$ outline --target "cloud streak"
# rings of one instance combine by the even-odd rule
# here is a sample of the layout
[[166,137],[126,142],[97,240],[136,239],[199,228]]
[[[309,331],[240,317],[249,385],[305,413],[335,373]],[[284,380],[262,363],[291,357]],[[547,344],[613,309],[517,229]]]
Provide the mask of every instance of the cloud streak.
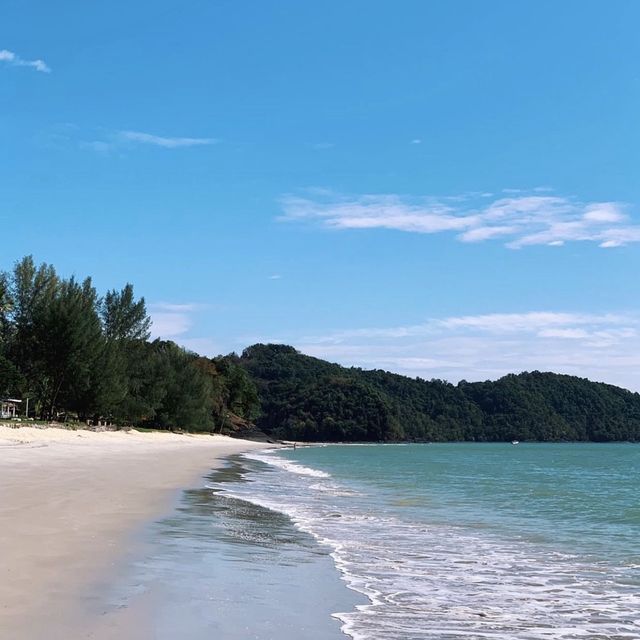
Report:
[[103,154],[109,154],[113,152],[145,146],[172,150],[176,149],[207,146],[218,144],[219,140],[215,138],[193,137],[169,137],[156,135],[144,132],[128,130],[106,132],[98,130],[94,140],[78,140],[76,135],[70,135],[67,131],[56,135],[57,139],[72,141],[81,148]]
[[116,136],[117,140],[124,143],[145,144],[170,149],[199,146],[203,146],[216,144],[218,140],[214,138],[173,137],[165,137],[137,131],[121,131]]
[[153,338],[174,339],[187,333],[193,325],[192,315],[202,306],[194,303],[171,303],[161,302],[150,305],[150,314],[152,321],[151,333]]
[[24,59],[14,52],[4,49],[0,50],[0,62],[16,67],[28,67],[42,73],[51,73],[51,69],[43,60],[39,59],[30,60]]
[[168,312],[151,312],[152,323],[151,332],[153,338],[169,339],[173,339],[188,332],[192,325],[191,317],[186,313]]
[[549,311],[533,311],[525,313],[502,313],[433,318],[419,324],[399,326],[351,329],[313,336],[287,336],[275,341],[292,344],[305,353],[351,366],[386,369],[411,376],[446,379],[451,381],[495,379],[508,373],[529,370],[551,371],[587,377],[640,391],[640,313],[610,314],[583,314]]
[[210,306],[197,303],[176,303],[158,302],[150,305],[150,314],[152,321],[151,334],[153,339],[160,339],[171,340],[188,350],[210,358],[220,353],[220,348],[216,341],[209,337],[191,336],[197,314]]
[[425,234],[452,233],[460,242],[471,243],[499,240],[512,250],[535,245],[561,246],[569,242],[593,242],[604,248],[612,248],[640,241],[640,226],[632,221],[623,204],[616,202],[582,202],[572,197],[549,195],[538,189],[529,193],[519,190],[511,190],[497,198],[491,194],[468,194],[444,198],[410,198],[392,194],[370,194],[354,197],[330,193],[321,194],[315,193],[310,197],[286,196],[282,200],[283,215],[278,218],[281,222],[309,222],[333,229],[383,229]]

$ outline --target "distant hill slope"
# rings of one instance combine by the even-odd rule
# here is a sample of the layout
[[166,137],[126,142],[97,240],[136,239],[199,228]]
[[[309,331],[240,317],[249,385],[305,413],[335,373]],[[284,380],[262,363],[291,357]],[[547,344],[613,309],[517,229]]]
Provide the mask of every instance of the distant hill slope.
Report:
[[256,425],[269,435],[282,438],[315,441],[452,441],[459,440],[492,441],[530,440],[547,441],[640,441],[640,395],[617,387],[572,376],[537,372],[508,375],[494,382],[452,384],[438,380],[424,381],[378,370],[372,371],[344,367],[301,354],[290,346],[257,344],[245,350],[239,361],[257,386],[262,412]]

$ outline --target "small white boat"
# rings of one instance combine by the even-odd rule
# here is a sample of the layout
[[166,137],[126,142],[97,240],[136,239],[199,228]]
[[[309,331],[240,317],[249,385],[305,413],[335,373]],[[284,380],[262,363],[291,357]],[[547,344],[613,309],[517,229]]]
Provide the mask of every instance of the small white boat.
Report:
[[518,445],[519,443],[519,441],[517,440],[513,440],[511,444],[514,445]]

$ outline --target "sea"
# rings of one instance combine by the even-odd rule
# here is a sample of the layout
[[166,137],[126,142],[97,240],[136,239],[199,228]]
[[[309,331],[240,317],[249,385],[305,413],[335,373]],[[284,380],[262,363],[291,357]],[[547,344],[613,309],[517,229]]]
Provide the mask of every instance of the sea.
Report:
[[258,451],[230,458],[226,467],[211,474],[202,490],[187,492],[175,514],[156,525],[156,550],[136,566],[136,588],[159,582],[168,590],[157,637],[277,639],[437,640],[638,640],[640,636],[640,444],[440,444],[329,445]]

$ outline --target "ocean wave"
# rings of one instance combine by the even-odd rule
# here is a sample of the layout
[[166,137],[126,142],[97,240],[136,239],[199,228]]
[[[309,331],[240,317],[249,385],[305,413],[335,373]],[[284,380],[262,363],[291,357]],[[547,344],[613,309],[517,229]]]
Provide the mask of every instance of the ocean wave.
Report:
[[605,562],[597,563],[573,554],[518,540],[505,539],[488,531],[414,521],[385,511],[383,503],[376,509],[369,496],[363,496],[333,479],[328,473],[268,454],[250,453],[244,457],[269,464],[274,473],[249,473],[250,483],[224,486],[229,495],[287,515],[298,529],[313,536],[319,543],[326,545],[347,587],[366,596],[369,602],[349,611],[335,613],[344,633],[356,640],[410,640],[427,639],[512,640],[519,638],[530,640],[636,640],[640,635],[640,591],[634,565],[620,566]]
[[361,493],[351,489],[348,489],[337,483],[329,482],[323,481],[325,482],[319,482],[309,485],[310,489],[330,494],[339,497],[348,497],[352,496],[355,497],[361,495]]
[[270,451],[259,454],[255,453],[249,454],[245,454],[246,458],[260,461],[288,472],[300,475],[316,478],[329,478],[331,475],[323,471],[310,468],[272,455]]

